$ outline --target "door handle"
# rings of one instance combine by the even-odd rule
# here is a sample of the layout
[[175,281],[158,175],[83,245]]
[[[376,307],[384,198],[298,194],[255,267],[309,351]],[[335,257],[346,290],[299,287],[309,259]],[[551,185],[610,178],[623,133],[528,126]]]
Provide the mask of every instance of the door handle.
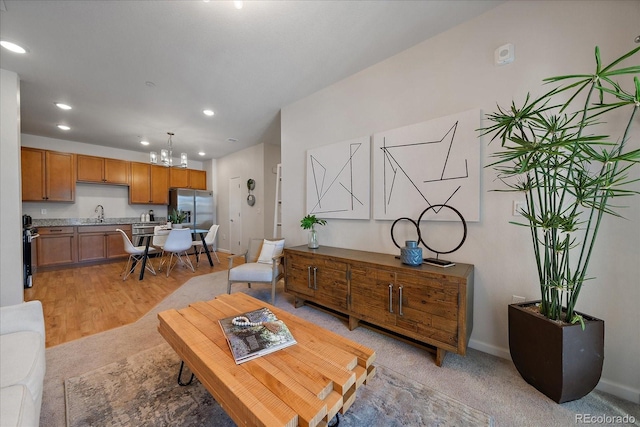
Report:
[[308,271],[308,287],[311,288],[311,266],[309,266],[307,267]]
[[399,315],[402,316],[403,316],[402,307],[403,289],[403,287],[401,286],[399,286]]
[[315,267],[313,268],[314,282],[314,289],[317,290],[317,267]]
[[389,284],[389,312],[392,313],[393,313],[393,284]]

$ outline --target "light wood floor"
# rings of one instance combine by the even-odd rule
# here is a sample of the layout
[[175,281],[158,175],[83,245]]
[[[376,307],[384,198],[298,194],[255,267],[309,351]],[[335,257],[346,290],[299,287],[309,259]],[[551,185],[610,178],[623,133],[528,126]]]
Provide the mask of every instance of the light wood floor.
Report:
[[[194,273],[189,269],[179,265],[172,270],[168,279],[164,271],[154,276],[147,271],[143,280],[138,281],[139,265],[136,272],[123,281],[121,275],[126,259],[120,262],[35,273],[33,288],[25,289],[25,301],[38,300],[42,301],[45,320],[46,340],[46,348],[134,322],[148,312],[162,300],[191,278],[198,275],[227,270],[229,256],[218,252],[221,264],[213,257],[214,267],[210,266],[205,256],[201,257],[199,266]],[[195,267],[195,256],[190,257]],[[153,263],[156,267],[158,263],[154,258]]]

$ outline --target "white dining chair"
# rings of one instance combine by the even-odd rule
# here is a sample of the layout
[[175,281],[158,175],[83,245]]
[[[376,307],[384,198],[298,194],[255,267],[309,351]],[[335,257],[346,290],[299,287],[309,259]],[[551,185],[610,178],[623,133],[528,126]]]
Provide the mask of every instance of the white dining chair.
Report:
[[[210,228],[204,239],[205,244],[210,248],[210,252],[212,252],[216,258],[219,264],[220,262],[218,256],[213,246],[215,241],[216,236],[219,228],[219,224],[213,224]],[[197,248],[196,257],[196,266],[200,265],[199,264],[199,258],[204,250],[204,246],[202,240],[195,240],[191,243],[195,251]]]
[[170,229],[167,229],[163,226],[154,226],[154,234],[152,238],[151,244],[160,254],[160,260],[158,266],[158,271],[161,271],[165,261],[164,256],[164,245],[166,241],[170,231]]
[[[116,229],[116,231],[120,232],[123,238],[124,248],[129,255],[127,262],[123,271],[123,282],[134,270],[133,262],[142,262],[144,257],[145,250],[145,246],[134,246],[126,233],[120,229]],[[147,260],[145,268],[156,276],[156,272],[149,258]],[[149,247],[147,254],[150,254],[156,252],[156,248]]]
[[195,270],[187,251],[191,249],[192,245],[191,230],[187,228],[182,229],[172,229],[169,234],[163,247],[164,256],[170,255],[168,262],[166,276],[168,277],[170,272],[177,263],[179,262],[188,267],[195,273]]

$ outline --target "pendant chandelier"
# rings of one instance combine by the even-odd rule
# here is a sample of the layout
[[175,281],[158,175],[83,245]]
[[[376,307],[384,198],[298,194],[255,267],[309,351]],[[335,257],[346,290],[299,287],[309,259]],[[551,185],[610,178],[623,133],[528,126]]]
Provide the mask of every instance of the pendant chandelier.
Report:
[[[161,164],[167,167],[172,167],[173,165],[172,137],[175,134],[171,132],[167,132],[168,136],[167,149],[161,149],[160,154],[160,160],[158,158],[158,154],[154,151],[150,152],[150,164],[158,164],[158,159]],[[187,153],[180,153],[180,163],[179,167],[186,168],[188,159],[187,158]]]

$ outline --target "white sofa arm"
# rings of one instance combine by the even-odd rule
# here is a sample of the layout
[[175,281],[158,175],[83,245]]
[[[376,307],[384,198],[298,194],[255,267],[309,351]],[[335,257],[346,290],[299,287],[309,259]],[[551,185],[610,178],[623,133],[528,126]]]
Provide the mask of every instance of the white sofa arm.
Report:
[[0,307],[0,335],[22,331],[34,331],[40,333],[45,340],[45,332],[43,311],[41,301],[35,300],[20,304]]

